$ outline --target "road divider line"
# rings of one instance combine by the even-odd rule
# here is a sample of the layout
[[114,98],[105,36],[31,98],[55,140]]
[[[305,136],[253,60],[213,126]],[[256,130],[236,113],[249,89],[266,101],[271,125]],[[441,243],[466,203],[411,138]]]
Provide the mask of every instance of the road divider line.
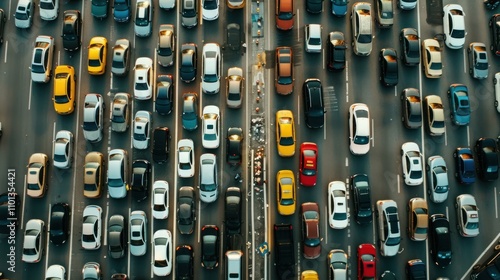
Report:
[[465,47],[461,50],[463,50],[463,59],[464,73],[467,73],[467,69],[466,62],[467,58],[466,57],[466,47]]
[[325,213],[325,217],[327,217],[328,218],[323,220],[325,220],[324,224],[325,230],[324,228],[325,236],[325,240],[324,244],[328,244],[328,230],[329,224],[328,226],[329,221],[328,214],[328,209],[326,204],[324,208]]
[[299,29],[300,23],[300,18],[299,14],[300,10],[298,8],[296,13],[297,17],[296,15],[297,23],[297,42],[300,42],[300,27]]
[[49,241],[50,224],[51,206],[50,202],[49,204],[49,208],[47,220],[46,227],[46,246],[45,250],[46,252],[45,261],[44,276],[46,273],[46,271],[48,267],[49,253],[49,247],[50,239]]
[[401,190],[400,189],[400,176],[398,173],[397,178],[397,186],[398,194],[399,194]]
[[109,210],[109,199],[106,203],[106,210],[104,224],[104,240],[103,245],[106,246],[107,246],[107,242],[108,232],[107,234],[108,228]]
[[[22,201],[24,202],[23,206],[26,206],[26,194],[27,190],[26,189],[26,184],[27,176],[26,173],[24,177],[23,192],[23,199]],[[25,208],[23,207],[22,206],[21,219],[21,230],[23,230],[24,226],[24,212]]]
[[31,104],[32,90],[32,86],[33,82],[31,81],[30,80],[29,93],[28,108],[28,110],[30,110]]
[[495,211],[495,218],[498,219],[498,204],[497,191],[497,187],[494,187],[494,195],[493,193],[494,197]]
[[371,139],[372,147],[374,147],[374,137],[375,133],[374,132],[375,128],[374,124],[374,120],[372,117],[371,122],[371,127],[372,129],[371,136],[372,134]]
[[7,61],[8,44],[8,41],[6,41],[5,44],[4,60],[4,63],[8,62]]
[[345,159],[345,166],[348,167],[349,165],[349,161],[347,156]]
[[467,144],[469,148],[470,146],[470,129],[469,125],[466,126],[467,136]]
[[[130,245],[130,228],[127,230],[128,232],[127,236],[128,240],[128,252],[127,257],[128,255],[127,264],[127,275],[131,276],[130,269],[130,262],[131,264],[130,258],[131,260]],[[130,226],[130,219],[131,209],[129,206],[128,211],[128,216],[127,220],[128,220]]]

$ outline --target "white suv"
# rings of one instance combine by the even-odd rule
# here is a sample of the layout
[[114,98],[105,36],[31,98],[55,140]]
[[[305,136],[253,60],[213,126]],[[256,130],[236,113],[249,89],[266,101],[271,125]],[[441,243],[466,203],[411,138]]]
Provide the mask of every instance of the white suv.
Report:
[[305,26],[305,48],[306,52],[313,53],[320,53],[322,49],[321,30],[322,28],[320,24],[310,24]]
[[372,13],[371,4],[366,2],[356,2],[352,7],[351,19],[352,23],[353,40],[352,42],[353,50],[356,55],[363,56],[367,56],[371,54],[372,48],[372,37],[373,39],[372,30]]
[[463,47],[465,43],[465,37],[467,33],[465,31],[465,19],[464,21],[465,14],[462,7],[457,4],[449,4],[443,7],[443,26],[445,37],[444,39],[446,46],[452,49],[459,49]]
[[216,157],[214,154],[206,153],[201,155],[200,160],[199,184],[200,194],[200,199],[202,202],[209,203],[216,201],[218,196],[217,168]]
[[220,46],[216,43],[207,43],[203,46],[202,63],[202,87],[203,93],[211,94],[215,94],[219,92],[220,88],[221,59],[220,58]]
[[380,252],[382,256],[393,256],[397,254],[399,250],[401,238],[400,224],[399,220],[397,204],[394,200],[378,200],[376,204],[376,213],[378,224],[378,230],[380,245],[381,252]]
[[83,118],[83,131],[85,139],[93,143],[101,141],[103,137],[103,124],[104,104],[102,96],[100,94],[96,94],[90,93],[85,96]]

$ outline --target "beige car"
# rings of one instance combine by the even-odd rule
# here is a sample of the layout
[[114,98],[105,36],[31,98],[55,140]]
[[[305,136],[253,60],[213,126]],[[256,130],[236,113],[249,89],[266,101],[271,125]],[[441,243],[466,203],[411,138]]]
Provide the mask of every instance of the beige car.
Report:
[[423,64],[424,66],[424,71],[427,78],[440,78],[442,75],[442,67],[441,49],[440,45],[438,41],[434,39],[427,39],[422,41],[422,49],[421,51]]
[[27,195],[32,197],[37,198],[43,197],[48,187],[47,182],[48,155],[41,153],[34,153],[29,159],[28,169],[26,190],[27,190]]
[[291,47],[277,47],[276,50],[276,62],[277,64],[275,68],[275,84],[276,92],[281,95],[287,95],[292,93],[294,88],[293,58],[293,53]]
[[84,171],[84,196],[88,198],[97,198],[101,196],[102,190],[103,175],[104,163],[104,157],[102,153],[98,152],[90,152],[85,156]]
[[445,120],[444,109],[442,101],[440,97],[436,95],[429,95],[425,97],[425,101],[427,118],[427,124],[428,130],[431,136],[442,136],[445,132]]
[[428,225],[428,208],[426,200],[422,198],[417,197],[409,200],[408,209],[408,233],[411,240],[418,241],[424,241],[427,239]]

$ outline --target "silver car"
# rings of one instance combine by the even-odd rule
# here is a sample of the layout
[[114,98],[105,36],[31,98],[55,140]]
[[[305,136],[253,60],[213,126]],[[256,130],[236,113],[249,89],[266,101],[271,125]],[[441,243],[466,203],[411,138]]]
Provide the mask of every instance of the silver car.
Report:
[[128,74],[129,68],[130,47],[130,43],[128,39],[118,39],[115,44],[113,48],[112,65],[111,72],[115,75],[120,76]]
[[128,169],[128,158],[127,151],[120,149],[114,149],[109,152],[108,163],[108,171],[107,178],[108,192],[110,197],[119,199],[125,197],[129,188],[128,183],[129,172]]
[[36,263],[40,261],[42,257],[45,246],[45,224],[43,220],[37,219],[31,219],[26,224],[24,236],[23,246],[22,261],[29,263]]
[[161,66],[165,67],[173,65],[174,61],[175,53],[175,40],[176,42],[174,31],[174,26],[170,24],[164,24],[160,25],[158,34],[157,55],[158,62]]
[[217,168],[216,157],[214,154],[206,153],[201,155],[200,160],[200,177],[199,181],[200,185],[199,187],[200,191],[200,201],[207,203],[216,202],[218,195],[218,191]]
[[99,94],[90,93],[85,96],[83,116],[83,133],[86,140],[90,142],[95,143],[101,141],[103,137],[103,129],[104,107],[104,102],[102,96]]
[[150,132],[151,114],[147,111],[142,110],[136,112],[134,120],[133,139],[133,147],[137,149],[147,149],[149,145]]
[[41,35],[36,38],[35,42],[35,46],[33,52],[31,66],[31,78],[33,82],[37,82],[46,83],[50,80],[52,69],[52,64],[54,48],[54,38],[51,36],[45,36]]
[[488,55],[486,47],[484,43],[474,42],[469,45],[468,49],[469,65],[469,72],[472,77],[476,79],[487,79],[489,72],[489,68]]
[[182,19],[181,20],[182,26],[186,27],[187,28],[192,28],[196,26],[197,26],[198,19],[198,15],[197,2],[199,1],[193,0],[182,0],[181,3],[182,4],[181,11],[181,15]]
[[138,210],[131,212],[129,222],[130,220],[130,253],[134,256],[141,256],[146,254],[147,248],[147,238],[148,234],[147,229],[147,217],[144,211]]
[[457,218],[457,227],[461,236],[465,237],[474,237],[479,235],[479,209],[475,199],[472,195],[468,194],[464,194],[457,196],[455,204]]
[[363,56],[367,56],[371,54],[372,48],[372,37],[373,39],[372,31],[372,25],[371,4],[366,2],[358,2],[354,4],[353,3],[351,17],[352,23],[353,43],[352,41],[353,50],[356,55]]
[[436,155],[428,158],[427,163],[428,178],[429,182],[428,189],[427,191],[429,195],[431,200],[435,203],[439,203],[444,202],[447,198],[449,189],[448,180],[448,176],[446,163],[443,157]]
[[128,93],[117,93],[113,98],[110,111],[111,130],[117,132],[125,132],[129,126],[130,118],[130,102],[131,98]]
[[100,266],[100,264],[95,262],[88,262],[83,266],[82,273],[82,279],[89,280],[101,280],[102,278],[102,274]]
[[63,169],[67,169],[71,167],[73,156],[73,134],[69,131],[65,130],[61,130],[56,133],[55,139],[53,143],[53,162],[55,167]]
[[244,81],[242,68],[237,67],[233,67],[228,69],[228,73],[226,78],[227,96],[226,101],[228,108],[239,108],[242,106],[243,92],[243,81]]

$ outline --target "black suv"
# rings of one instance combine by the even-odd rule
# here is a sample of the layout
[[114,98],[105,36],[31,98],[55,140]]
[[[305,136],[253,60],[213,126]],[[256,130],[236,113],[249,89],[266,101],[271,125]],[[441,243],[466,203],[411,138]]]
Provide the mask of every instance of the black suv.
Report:
[[477,155],[476,158],[478,162],[476,165],[476,172],[482,180],[487,181],[492,181],[498,179],[498,171],[499,167],[498,158],[498,151],[495,139],[489,138],[481,138],[478,139],[474,148]]
[[227,132],[226,145],[226,161],[229,165],[233,166],[240,165],[242,161],[243,134],[242,129],[238,127],[230,127]]
[[168,127],[158,127],[154,129],[153,135],[152,156],[154,161],[159,164],[163,164],[167,161],[169,152],[169,145],[170,135]]
[[225,197],[225,222],[227,233],[231,235],[234,234],[239,234],[241,231],[241,211],[242,205],[241,196],[241,192],[240,188],[236,187],[230,187],[226,190]]
[[63,46],[65,50],[71,51],[75,51],[79,49],[81,45],[81,28],[82,22],[81,15],[80,11],[76,10],[68,10],[64,11],[63,24],[62,30]]
[[494,252],[485,262],[481,264],[477,264],[473,266],[472,271],[470,275],[470,279],[475,280],[491,280],[498,279],[498,273],[500,270],[500,244],[497,244],[494,248]]
[[148,193],[151,169],[151,165],[149,161],[141,159],[137,159],[132,164],[132,175],[131,182],[132,192],[137,201],[141,201],[147,198]]
[[449,222],[447,218],[444,214],[435,214],[429,217],[429,227],[430,247],[430,251],[434,261],[437,266],[444,267],[450,264],[452,256],[450,231]]
[[315,78],[310,78],[305,81],[303,85],[304,111],[306,125],[311,128],[319,128],[323,127],[324,123],[324,117],[325,111],[324,107],[322,85],[320,80]]
[[53,244],[58,245],[62,244],[66,242],[69,236],[70,230],[70,221],[71,211],[69,205],[66,203],[57,203],[52,206],[51,210],[50,225],[50,240]]
[[231,50],[235,51],[239,50],[242,44],[242,33],[240,27],[240,25],[236,23],[231,23],[227,25],[226,30],[227,30],[226,34],[227,38],[226,39],[227,47]]
[[491,51],[493,51],[495,55],[500,56],[500,14],[494,14],[491,18],[489,22],[490,29],[491,39],[492,42],[490,47]]
[[353,200],[355,217],[357,224],[367,224],[372,222],[371,195],[368,177],[366,174],[356,174],[350,177],[350,184],[353,195]]

